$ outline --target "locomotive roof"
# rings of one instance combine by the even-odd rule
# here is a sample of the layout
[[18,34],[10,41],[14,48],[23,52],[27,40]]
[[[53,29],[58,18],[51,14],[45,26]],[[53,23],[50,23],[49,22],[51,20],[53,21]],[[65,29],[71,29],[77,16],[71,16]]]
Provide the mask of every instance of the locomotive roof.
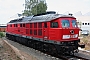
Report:
[[48,14],[44,14],[34,15],[26,17],[19,18],[19,19],[12,20],[8,23],[27,23],[30,22],[28,23],[33,22],[45,22],[50,21],[56,19],[60,17],[74,17],[70,15],[57,14],[53,13],[46,13]]

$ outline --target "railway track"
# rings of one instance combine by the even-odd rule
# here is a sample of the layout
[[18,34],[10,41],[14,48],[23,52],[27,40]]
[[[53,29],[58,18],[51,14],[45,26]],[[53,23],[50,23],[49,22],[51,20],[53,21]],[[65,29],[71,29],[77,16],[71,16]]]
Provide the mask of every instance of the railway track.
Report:
[[[90,59],[87,58],[84,58],[79,56],[75,56],[75,55],[54,55],[54,54],[52,54],[50,55],[50,53],[48,52],[41,51],[33,48],[29,47],[31,51],[34,51],[36,53],[40,54],[41,57],[43,55],[45,59],[42,60],[46,60],[46,57],[48,60],[90,60]],[[8,39],[4,38],[4,40],[7,40],[10,43],[11,40],[8,40]],[[24,47],[26,47],[25,45]],[[13,42],[16,43],[16,42]],[[15,44],[14,44],[15,45]],[[16,44],[17,45],[17,44]],[[26,48],[25,48],[26,49]]]
[[64,60],[89,60],[89,59],[78,56],[72,55],[66,55],[64,56],[59,56],[59,58],[62,58]]

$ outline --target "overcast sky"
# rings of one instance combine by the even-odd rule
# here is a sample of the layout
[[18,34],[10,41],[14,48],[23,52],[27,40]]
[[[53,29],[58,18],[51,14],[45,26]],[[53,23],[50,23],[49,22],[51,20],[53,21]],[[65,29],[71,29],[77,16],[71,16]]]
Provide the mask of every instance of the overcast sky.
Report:
[[[55,11],[61,14],[62,14],[66,12],[75,13],[79,11],[80,11],[84,14],[88,12],[90,12],[90,0],[46,0],[46,1],[48,8],[47,10],[50,11]],[[24,0],[0,0],[0,24],[3,23],[4,23],[4,24],[8,22],[11,17],[18,13],[22,13],[22,12],[24,9],[23,3],[24,5]]]
[[24,0],[0,0],[0,24],[3,23],[7,23],[11,17],[18,13],[22,13],[22,12],[24,8],[23,3],[24,5]]

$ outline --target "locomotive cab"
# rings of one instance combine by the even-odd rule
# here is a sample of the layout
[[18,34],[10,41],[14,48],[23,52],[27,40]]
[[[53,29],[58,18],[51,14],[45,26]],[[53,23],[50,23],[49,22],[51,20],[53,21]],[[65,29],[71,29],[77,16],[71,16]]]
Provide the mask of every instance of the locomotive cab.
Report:
[[[78,40],[79,32],[80,29],[78,27],[76,22],[76,18],[68,17],[63,17],[59,18],[55,20],[50,22],[51,26],[50,24],[50,32],[49,30],[50,34],[52,30],[53,32],[54,33],[49,35],[52,40],[63,41],[69,41]],[[54,34],[56,35],[53,35]],[[55,37],[54,38],[54,36],[55,36]]]
[[[51,30],[50,28],[49,33],[53,32],[51,33],[53,34],[49,34],[50,39],[58,41],[57,42],[57,44],[59,40],[60,43],[58,43],[62,46],[58,47],[58,49],[60,52],[63,48],[63,51],[67,53],[66,51],[68,51],[69,52],[70,50],[70,53],[74,52],[72,53],[77,52],[78,52],[78,47],[84,48],[85,47],[84,43],[83,45],[79,45],[80,39],[78,38],[79,34],[79,30],[81,29],[78,28],[76,18],[72,17],[61,17],[57,19],[52,21],[51,23],[50,21],[51,25]],[[60,48],[60,49],[59,50],[59,48]]]
[[76,20],[75,18],[65,18],[67,19],[63,19],[59,20],[61,21],[62,35],[62,40],[67,41],[67,40],[71,41],[74,40],[78,40],[79,33],[79,29],[77,25]]

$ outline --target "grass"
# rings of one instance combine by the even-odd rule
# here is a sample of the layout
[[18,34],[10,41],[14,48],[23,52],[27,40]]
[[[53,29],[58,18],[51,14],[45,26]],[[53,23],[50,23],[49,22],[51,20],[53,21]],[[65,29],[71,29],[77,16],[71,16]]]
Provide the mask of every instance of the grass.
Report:
[[80,35],[80,37],[84,37],[80,39],[80,43],[83,44],[85,44],[85,50],[90,50],[90,35],[86,36],[82,35]]
[[82,39],[85,45],[86,44],[88,43],[88,38],[87,37],[83,37],[83,39]]
[[5,37],[5,33],[4,32],[0,32],[0,38]]

